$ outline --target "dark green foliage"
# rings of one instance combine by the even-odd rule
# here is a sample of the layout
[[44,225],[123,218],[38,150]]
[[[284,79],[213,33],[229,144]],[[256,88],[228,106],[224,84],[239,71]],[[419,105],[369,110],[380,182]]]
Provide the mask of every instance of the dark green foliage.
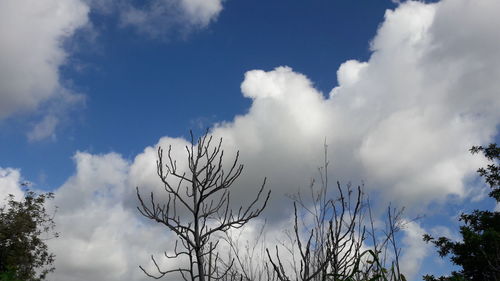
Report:
[[442,276],[438,278],[432,275],[427,275],[423,276],[423,280],[426,281],[465,281],[469,280],[467,279],[461,274],[453,271],[451,276]]
[[20,280],[14,277],[15,273],[12,271],[6,271],[8,272],[4,272],[0,273],[0,281],[20,281]]
[[48,215],[45,206],[46,200],[53,198],[53,193],[42,194],[38,195],[31,191],[27,191],[23,200],[17,202],[12,194],[6,198],[6,205],[0,208],[0,281],[35,281],[44,280],[47,274],[54,270],[53,263],[54,259],[54,255],[48,251],[45,241],[47,239],[57,237],[57,233],[54,232],[55,225],[52,217]]
[[[500,280],[500,212],[495,212],[478,210],[474,210],[471,214],[462,214],[459,219],[465,224],[460,227],[460,232],[463,241],[459,242],[453,241],[446,237],[440,237],[436,239],[428,235],[424,235],[424,241],[431,242],[436,246],[441,257],[450,256],[453,263],[463,268],[458,272],[453,272],[451,276],[437,278],[431,275],[424,276],[425,281],[496,281]],[[500,159],[500,148],[495,144],[491,144],[486,148],[481,146],[473,147],[470,151],[474,154],[480,152],[484,154],[486,158],[492,162],[485,168],[481,168],[477,171],[486,181],[491,188],[490,196],[500,203],[500,168],[498,162]]]
[[478,173],[485,179],[488,184],[492,189],[490,196],[500,202],[500,166],[497,164],[500,159],[500,147],[497,146],[497,144],[491,144],[485,148],[481,146],[475,146],[470,149],[471,153],[475,154],[481,152],[483,153],[486,158],[493,162],[485,168],[478,169]]

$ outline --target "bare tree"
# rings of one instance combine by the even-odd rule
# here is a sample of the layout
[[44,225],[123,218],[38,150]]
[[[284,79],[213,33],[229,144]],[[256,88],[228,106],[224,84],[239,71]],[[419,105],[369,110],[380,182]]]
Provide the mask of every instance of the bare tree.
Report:
[[[327,148],[325,144],[324,166],[319,169],[321,184],[319,189],[315,187],[317,183],[312,179],[309,190],[309,201],[300,192],[292,197],[294,208],[294,225],[293,232],[290,237],[291,245],[284,245],[286,250],[292,255],[292,263],[288,267],[280,255],[278,245],[273,256],[268,249],[266,249],[270,264],[280,281],[297,280],[303,281],[316,280],[342,280],[352,277],[356,272],[356,267],[360,257],[362,244],[365,238],[365,230],[362,223],[363,215],[361,211],[363,200],[361,188],[353,190],[350,185],[344,190],[338,181],[336,185],[338,194],[337,199],[330,199],[328,176]],[[311,218],[305,222],[304,217]]]
[[[277,280],[284,281],[294,280],[299,281],[322,281],[326,280],[345,281],[365,280],[382,281],[398,281],[405,280],[399,269],[399,256],[400,250],[394,235],[403,227],[402,212],[390,207],[387,214],[387,229],[380,234],[374,227],[374,221],[368,199],[363,196],[362,187],[352,188],[350,184],[343,186],[337,181],[335,197],[329,187],[328,176],[327,146],[325,144],[324,164],[319,170],[320,183],[318,188],[316,182],[312,179],[309,189],[309,194],[305,195],[300,192],[291,197],[293,201],[294,211],[294,222],[293,231],[289,232],[289,243],[282,243],[280,247],[276,246],[273,252],[266,248],[270,268]],[[369,247],[365,242],[370,236],[373,244]],[[386,263],[386,259],[389,254],[390,263]],[[289,256],[283,255],[283,249]],[[368,222],[365,220],[368,213]],[[386,264],[390,264],[389,269]]]
[[[227,261],[233,261],[234,259],[235,264],[230,271],[230,275],[238,277],[239,276],[241,280],[248,281],[275,281],[276,279],[274,272],[269,268],[269,264],[265,262],[266,258],[265,230],[266,224],[264,221],[257,232],[257,235],[250,240],[241,241],[241,236],[244,230],[237,233],[231,233],[227,232],[221,237],[229,247],[229,251]],[[228,266],[230,265],[224,262],[223,266]]]
[[[337,187],[341,195],[335,200],[327,200],[321,203],[323,195],[316,197],[322,205],[312,207],[304,205],[301,198],[294,202],[294,211],[293,246],[298,252],[298,257],[293,256],[291,260],[299,260],[291,265],[293,270],[287,269],[280,256],[278,246],[273,257],[267,248],[268,258],[280,281],[291,280],[307,281],[312,280],[351,280],[359,267],[359,261],[362,254],[361,250],[365,236],[365,230],[360,221],[362,217],[360,213],[361,209],[362,195],[360,186],[355,191],[348,187],[346,196],[338,182]],[[305,211],[313,220],[312,224],[303,221],[297,205],[301,205],[301,211]],[[288,247],[287,251],[295,256],[295,250]]]
[[239,207],[238,211],[233,211],[230,205],[231,195],[230,188],[243,171],[243,165],[239,163],[239,151],[227,167],[223,162],[224,151],[222,147],[222,138],[214,145],[213,138],[207,132],[195,141],[191,131],[191,145],[186,147],[188,168],[187,172],[179,171],[176,160],[172,158],[170,145],[167,154],[166,161],[163,160],[163,149],[158,148],[157,173],[163,184],[167,197],[166,201],[159,202],[151,191],[149,202],[145,202],[137,187],[137,194],[140,204],[137,209],[142,215],[163,225],[178,236],[173,255],[165,254],[165,258],[179,258],[186,257],[190,263],[183,267],[166,269],[161,268],[153,255],[151,259],[157,272],[154,274],[139,266],[147,276],[157,279],[171,273],[179,273],[184,280],[194,280],[205,281],[226,279],[234,261],[225,266],[219,266],[221,259],[217,251],[218,241],[211,239],[214,234],[228,231],[232,228],[240,228],[252,219],[260,215],[267,203],[271,192],[264,193],[265,178],[256,196],[247,207]]

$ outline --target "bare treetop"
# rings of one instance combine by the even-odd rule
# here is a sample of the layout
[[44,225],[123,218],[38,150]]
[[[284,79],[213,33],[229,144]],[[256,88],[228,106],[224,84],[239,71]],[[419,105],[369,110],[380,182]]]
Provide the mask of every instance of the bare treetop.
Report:
[[[162,148],[158,148],[157,173],[164,186],[164,190],[167,194],[167,202],[158,202],[151,191],[149,202],[145,202],[137,189],[137,194],[140,204],[137,209],[143,216],[162,224],[177,235],[177,239],[173,255],[164,254],[168,258],[188,257],[189,265],[180,268],[162,269],[154,257],[150,256],[156,268],[157,273],[153,274],[140,267],[147,276],[158,279],[170,273],[180,273],[184,280],[217,280],[225,277],[233,262],[222,271],[218,266],[219,256],[216,250],[218,243],[211,240],[212,235],[218,232],[225,232],[232,228],[240,228],[252,219],[260,215],[269,200],[270,192],[263,194],[266,180],[262,183],[254,200],[246,207],[240,206],[236,212],[230,206],[231,192],[230,188],[243,171],[243,165],[239,163],[239,151],[229,164],[227,169],[224,168],[224,151],[222,147],[222,138],[217,142],[213,143],[213,137],[206,133],[195,141],[191,131],[191,145],[185,147],[187,154],[188,172],[181,172],[171,154],[171,146],[169,146],[165,162],[163,158],[164,152]],[[179,216],[180,207],[187,210],[188,216]],[[179,240],[183,250],[178,249]]]

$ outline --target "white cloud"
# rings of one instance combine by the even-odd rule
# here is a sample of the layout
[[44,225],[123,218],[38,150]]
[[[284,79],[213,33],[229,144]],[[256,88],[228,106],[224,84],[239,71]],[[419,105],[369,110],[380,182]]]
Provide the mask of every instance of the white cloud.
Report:
[[60,74],[60,67],[67,63],[67,59],[70,54],[65,45],[80,28],[87,27],[92,30],[88,15],[91,10],[110,14],[115,12],[119,14],[123,25],[130,26],[154,36],[160,35],[173,29],[187,31],[197,28],[204,28],[216,19],[222,8],[222,0],[156,0],[141,8],[134,6],[131,1],[87,0],[49,0],[45,1],[29,0],[6,0],[0,2],[0,26],[5,27],[0,30],[0,120],[22,114],[35,116],[37,123],[26,135],[31,142],[55,137],[55,129],[68,109],[82,104],[83,96],[75,93],[65,87]]
[[222,10],[222,0],[213,0],[209,1],[205,0],[181,0],[180,4],[190,23],[196,25],[203,26],[201,27],[207,26],[210,22],[214,20]]
[[59,116],[69,107],[75,105],[77,101],[81,101],[80,95],[70,93],[62,84],[58,69],[66,63],[67,53],[64,49],[63,43],[74,34],[76,30],[87,23],[88,6],[78,0],[61,1],[57,0],[43,1],[20,0],[16,1],[7,0],[0,3],[0,25],[5,26],[0,31],[0,120],[22,113],[31,114],[37,111],[44,104],[51,103],[49,107],[52,113],[44,113],[42,118],[27,135],[30,141],[36,141],[51,137],[55,138],[54,132],[59,121]]
[[[475,169],[481,165],[481,159],[469,155],[467,150],[472,144],[489,142],[495,134],[499,118],[497,109],[499,104],[496,80],[488,73],[476,73],[476,69],[490,70],[494,73],[500,70],[495,48],[490,47],[491,53],[485,53],[474,45],[459,52],[454,51],[456,45],[470,45],[469,38],[454,38],[451,45],[438,31],[448,34],[456,34],[455,29],[460,26],[467,30],[470,24],[478,28],[479,32],[473,32],[477,42],[500,45],[499,36],[493,32],[484,32],[497,21],[494,16],[470,17],[466,23],[454,16],[443,20],[440,14],[447,14],[451,6],[461,6],[465,14],[479,14],[469,10],[469,1],[444,1],[437,4],[426,4],[418,2],[407,2],[394,11],[389,11],[372,44],[373,54],[358,76],[355,83],[344,83],[339,74],[339,87],[334,89],[331,101],[335,111],[342,112],[343,123],[350,123],[350,128],[345,133],[354,135],[352,146],[368,185],[387,189],[389,195],[407,205],[438,198],[442,199],[451,194],[466,196],[465,185],[468,176],[474,176]],[[350,68],[343,65],[338,72],[345,72]],[[355,74],[359,72],[358,68],[350,67]],[[490,6],[498,5],[490,1]]]
[[124,26],[130,26],[135,28],[140,32],[148,34],[155,37],[170,32],[175,29],[186,32],[198,28],[203,28],[207,26],[212,22],[216,20],[223,7],[222,0],[154,0],[141,7],[136,6],[130,1],[124,1],[118,8],[120,12],[121,21]]
[[425,233],[427,233],[419,224],[413,221],[408,221],[410,222],[405,222],[405,226],[402,230],[404,234],[401,247],[403,250],[400,262],[401,273],[402,272],[408,280],[420,280],[420,276],[416,276],[419,270],[424,258],[428,256],[429,252],[434,248],[424,242],[422,238]]
[[52,115],[48,115],[43,118],[43,120],[34,126],[33,130],[29,132],[27,136],[30,141],[37,141],[48,138],[49,137],[53,140],[57,139],[56,138],[55,131],[54,133],[56,127],[59,122],[58,118]]
[[0,3],[0,30],[0,119],[4,119],[17,113],[31,112],[37,109],[42,103],[51,99],[57,99],[63,89],[59,75],[59,67],[65,63],[67,54],[63,47],[64,40],[72,36],[78,28],[84,26],[87,22],[88,7],[79,0],[67,0],[63,1],[57,0],[40,1],[32,0],[7,0]]
[[0,207],[5,203],[4,199],[6,199],[9,194],[12,194],[16,200],[20,200],[24,197],[24,193],[21,188],[20,183],[21,178],[19,170],[14,169],[10,168],[0,168]]
[[117,154],[95,155],[79,152],[73,157],[77,167],[76,174],[57,190],[56,197],[52,205],[58,206],[59,210],[54,218],[62,237],[48,241],[51,249],[56,253],[57,257],[55,265],[58,271],[50,278],[57,281],[98,280],[148,280],[137,266],[140,264],[149,266],[149,255],[154,254],[161,256],[162,251],[173,246],[171,237],[165,233],[163,228],[147,224],[139,218],[138,213],[135,208],[130,208],[126,206],[129,185],[127,181],[130,170],[130,164]]
[[[448,227],[442,225],[438,225],[436,226],[431,228],[430,231],[431,236],[436,237],[434,238],[442,237],[446,237],[452,240],[453,241],[461,241],[461,236],[458,232],[458,229],[454,230],[453,230]],[[455,221],[459,218],[454,218]]]

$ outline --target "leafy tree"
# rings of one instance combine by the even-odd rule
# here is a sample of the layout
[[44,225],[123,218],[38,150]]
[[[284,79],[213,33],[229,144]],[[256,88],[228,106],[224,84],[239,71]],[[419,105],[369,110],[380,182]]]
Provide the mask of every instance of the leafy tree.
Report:
[[191,132],[191,145],[186,147],[188,168],[187,172],[179,170],[176,162],[171,155],[171,147],[169,147],[166,159],[163,159],[163,150],[158,148],[157,173],[160,178],[167,196],[167,201],[158,201],[152,192],[146,202],[137,189],[139,204],[138,210],[145,217],[163,225],[178,236],[173,255],[165,254],[166,258],[186,258],[190,262],[184,267],[177,267],[169,269],[161,269],[155,258],[151,258],[158,274],[153,274],[140,267],[147,276],[158,279],[168,274],[177,273],[181,275],[184,280],[213,280],[228,279],[228,273],[232,266],[233,261],[227,266],[222,266],[222,262],[217,252],[218,240],[212,239],[213,235],[226,232],[233,228],[240,228],[263,211],[269,199],[270,191],[264,194],[265,179],[254,199],[250,200],[247,207],[241,207],[235,212],[230,207],[231,187],[243,171],[243,165],[239,164],[239,152],[227,166],[223,164],[224,152],[222,148],[222,138],[214,145],[213,138],[206,133],[195,142]]
[[500,202],[500,166],[498,162],[500,159],[500,147],[497,146],[497,144],[491,144],[485,148],[481,146],[475,146],[470,149],[471,153],[475,154],[482,152],[486,158],[492,162],[485,168],[479,168],[478,173],[483,177],[484,177],[487,183],[492,189],[489,195],[493,198],[498,202]]
[[[55,224],[52,216],[48,215],[45,206],[46,199],[53,199],[53,193],[37,194],[31,191],[27,191],[22,201],[16,201],[13,195],[9,195],[6,199],[6,204],[0,208],[0,281],[37,281],[44,280],[47,274],[55,269],[53,265],[55,255],[49,252],[45,240],[53,237],[57,237],[57,233],[54,232]],[[46,234],[48,237],[41,237]]]
[[20,281],[20,280],[14,277],[15,273],[11,270],[9,270],[9,271],[1,273],[0,274],[0,281]]
[[[492,211],[475,210],[469,214],[462,214],[459,219],[465,224],[460,227],[460,232],[463,241],[457,242],[445,237],[434,238],[429,235],[424,235],[424,240],[432,243],[436,246],[441,257],[450,256],[453,263],[463,268],[458,272],[453,272],[451,276],[444,276],[437,278],[431,275],[424,276],[424,280],[429,281],[496,281],[500,280],[500,212]],[[500,203],[500,148],[495,144],[491,144],[487,147],[475,146],[470,149],[472,154],[483,153],[486,158],[492,162],[486,168],[481,168],[477,171],[486,181],[491,188],[490,196]]]

